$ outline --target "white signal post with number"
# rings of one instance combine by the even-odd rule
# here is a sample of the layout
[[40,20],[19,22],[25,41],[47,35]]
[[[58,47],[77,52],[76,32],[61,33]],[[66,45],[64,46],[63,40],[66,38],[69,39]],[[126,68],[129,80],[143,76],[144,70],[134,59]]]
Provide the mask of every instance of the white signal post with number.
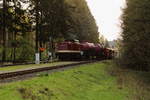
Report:
[[40,55],[41,54],[37,53],[35,55],[35,64],[40,64]]

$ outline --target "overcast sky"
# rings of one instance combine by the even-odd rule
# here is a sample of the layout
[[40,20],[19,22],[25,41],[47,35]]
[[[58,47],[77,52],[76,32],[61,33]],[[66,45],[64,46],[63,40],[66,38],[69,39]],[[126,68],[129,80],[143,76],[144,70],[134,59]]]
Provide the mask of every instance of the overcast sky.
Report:
[[93,15],[96,20],[96,22],[99,28],[99,32],[104,35],[104,37],[108,39],[108,40],[112,40],[116,39],[119,35],[119,33],[121,30],[119,26],[120,24],[120,15],[122,14],[122,10],[120,10],[124,7],[125,3],[125,0],[87,0],[89,7]]

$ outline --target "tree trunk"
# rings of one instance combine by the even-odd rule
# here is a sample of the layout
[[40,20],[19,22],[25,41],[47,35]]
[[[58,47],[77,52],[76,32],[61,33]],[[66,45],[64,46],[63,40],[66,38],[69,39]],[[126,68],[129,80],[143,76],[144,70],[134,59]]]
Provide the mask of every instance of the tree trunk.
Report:
[[2,58],[2,62],[5,62],[6,60],[6,0],[3,0],[3,49]]
[[[13,52],[14,50],[13,55],[13,62],[16,62],[16,47],[14,45]],[[16,17],[16,0],[13,0],[15,9],[15,19]],[[14,31],[14,41],[16,41],[16,37],[17,33],[15,29]],[[15,24],[16,26],[16,21]]]

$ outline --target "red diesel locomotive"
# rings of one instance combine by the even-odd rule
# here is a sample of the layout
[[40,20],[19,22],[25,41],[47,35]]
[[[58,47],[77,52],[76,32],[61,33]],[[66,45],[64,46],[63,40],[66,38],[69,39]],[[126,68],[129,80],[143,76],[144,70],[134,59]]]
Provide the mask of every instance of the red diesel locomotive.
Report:
[[100,44],[96,44],[87,42],[80,42],[77,40],[67,40],[63,42],[57,44],[56,49],[56,56],[61,60],[65,60],[80,59],[109,59],[113,57],[113,55],[114,51],[110,49],[106,48],[103,48]]

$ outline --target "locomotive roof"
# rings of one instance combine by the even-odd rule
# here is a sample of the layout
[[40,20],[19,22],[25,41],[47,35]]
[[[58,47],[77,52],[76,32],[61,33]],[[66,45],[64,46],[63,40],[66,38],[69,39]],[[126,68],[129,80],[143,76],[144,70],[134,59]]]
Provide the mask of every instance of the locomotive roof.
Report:
[[68,42],[66,41],[75,42],[79,42],[79,40],[75,39],[68,39],[64,41]]

